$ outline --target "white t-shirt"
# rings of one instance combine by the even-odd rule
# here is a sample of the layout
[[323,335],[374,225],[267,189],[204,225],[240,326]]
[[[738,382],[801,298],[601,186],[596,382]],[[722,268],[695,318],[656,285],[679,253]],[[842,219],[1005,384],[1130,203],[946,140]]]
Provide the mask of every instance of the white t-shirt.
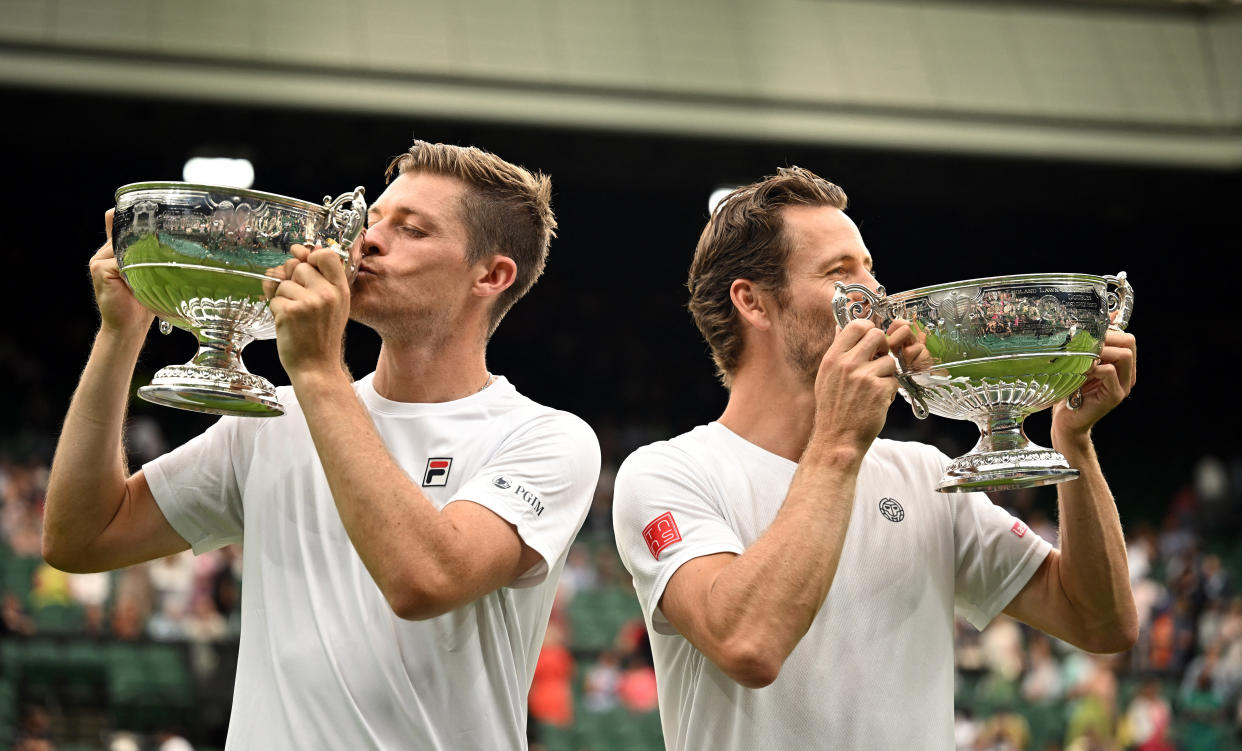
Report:
[[625,461],[617,476],[614,500],[615,533],[622,560],[633,577],[651,637],[665,741],[669,750],[752,751],[756,749],[846,749],[850,751],[953,748],[954,601],[973,625],[981,629],[1014,598],[1052,547],[982,494],[943,494],[933,491],[948,459],[931,446],[876,439],[861,465],[852,515],[835,579],[819,613],[770,686],[749,690],[728,677],[670,625],[658,606],[670,576],[692,558],[723,552],[743,553],[770,525],[782,505],[798,464],[762,449],[715,422],[669,440],[641,448]]
[[544,559],[515,582],[454,611],[420,622],[397,618],[355,551],[338,514],[297,398],[290,387],[278,390],[287,414],[274,419],[224,417],[202,435],[143,468],[155,498],[173,528],[199,553],[235,542],[243,543],[242,634],[227,749],[278,749],[442,749],[525,749],[526,700],[566,552],[588,512],[600,466],[599,446],[593,431],[578,417],[535,404],[501,377],[480,393],[448,403],[396,403],[380,397],[367,376],[354,385],[391,455],[438,508],[460,498],[481,504],[516,526],[521,538]]

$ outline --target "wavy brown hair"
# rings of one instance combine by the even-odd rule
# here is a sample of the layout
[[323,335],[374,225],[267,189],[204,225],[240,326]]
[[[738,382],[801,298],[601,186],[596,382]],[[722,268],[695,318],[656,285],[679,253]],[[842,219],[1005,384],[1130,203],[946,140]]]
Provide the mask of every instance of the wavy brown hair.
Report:
[[499,295],[490,312],[489,338],[514,303],[529,291],[544,270],[551,238],[555,236],[557,222],[550,205],[552,180],[541,172],[532,172],[479,148],[429,143],[417,139],[409,150],[391,161],[385,174],[390,181],[394,174],[417,172],[458,178],[468,186],[462,198],[461,215],[468,232],[467,263],[473,264],[495,255],[506,255],[515,262],[517,268],[515,282]]
[[728,388],[743,355],[743,340],[736,310],[729,294],[733,280],[746,279],[774,295],[778,304],[787,305],[788,287],[787,267],[792,245],[784,230],[783,207],[790,205],[829,206],[844,210],[849,199],[840,187],[803,168],[794,166],[778,169],[777,173],[753,184],[736,189],[722,200],[712,213],[698,241],[687,282],[690,298],[688,306],[696,324],[708,343],[722,383]]

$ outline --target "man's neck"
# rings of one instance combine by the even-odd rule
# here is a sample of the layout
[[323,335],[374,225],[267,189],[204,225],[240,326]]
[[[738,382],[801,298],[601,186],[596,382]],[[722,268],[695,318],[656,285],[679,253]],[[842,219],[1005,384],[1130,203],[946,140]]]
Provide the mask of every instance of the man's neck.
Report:
[[485,344],[458,337],[456,341],[443,341],[395,344],[387,340],[382,343],[373,384],[378,394],[392,401],[414,403],[434,403],[451,401],[469,396],[481,390],[490,380],[486,365]]
[[743,366],[735,374],[727,407],[718,421],[741,437],[768,451],[796,462],[800,459],[809,440],[814,423],[815,403],[813,387],[787,368],[782,367],[764,373],[757,368]]

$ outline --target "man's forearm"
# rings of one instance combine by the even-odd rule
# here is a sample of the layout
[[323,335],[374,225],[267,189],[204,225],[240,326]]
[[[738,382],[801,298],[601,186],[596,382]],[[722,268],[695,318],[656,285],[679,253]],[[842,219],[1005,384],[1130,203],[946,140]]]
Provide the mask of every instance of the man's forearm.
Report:
[[1104,478],[1089,435],[1060,441],[1054,445],[1080,473],[1079,480],[1059,485],[1058,499],[1060,523],[1060,578],[1067,597],[1081,618],[1081,625],[1094,640],[1115,641],[1124,649],[1124,642],[1137,635],[1137,613],[1130,584],[1124,536],[1115,502]]
[[122,433],[133,369],[145,339],[146,331],[120,332],[104,328],[98,334],[62,427],[50,473],[44,524],[44,552],[52,561],[70,551],[84,549],[112,520],[124,497],[127,472],[122,445]]
[[469,553],[457,545],[461,537],[393,459],[375,429],[373,422],[358,398],[347,375],[343,371],[297,377],[294,384],[340,517],[353,545],[375,581],[398,614],[419,611],[424,604],[410,600],[426,599],[447,588],[437,573],[442,571],[446,578],[466,567],[458,560]]
[[809,630],[831,587],[840,560],[852,512],[860,455],[817,447],[813,442],[804,456],[777,517],[760,538],[718,573],[707,596],[705,626],[718,641],[714,648],[725,665],[736,657],[729,652],[739,651],[746,655],[759,655],[760,672],[774,679],[776,671]]

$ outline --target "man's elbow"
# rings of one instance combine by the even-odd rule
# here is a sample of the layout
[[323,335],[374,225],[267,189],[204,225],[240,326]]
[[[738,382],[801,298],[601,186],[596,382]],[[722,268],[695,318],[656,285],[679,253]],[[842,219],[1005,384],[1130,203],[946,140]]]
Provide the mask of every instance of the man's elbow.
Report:
[[447,613],[461,605],[445,587],[420,586],[408,583],[392,583],[383,589],[385,597],[394,614],[404,620],[418,621],[430,619]]
[[81,559],[80,551],[75,551],[73,547],[58,540],[45,529],[41,541],[41,553],[44,561],[50,566],[63,572],[76,574],[85,573],[91,573],[97,570]]
[[1139,637],[1137,621],[1115,624],[1106,628],[1102,628],[1083,634],[1077,638],[1066,639],[1075,646],[1085,651],[1095,654],[1115,654],[1125,652],[1134,647]]
[[783,662],[782,658],[768,650],[752,645],[744,645],[724,651],[717,664],[728,677],[744,687],[752,689],[763,688],[773,683],[779,675]]
[[1098,636],[1093,641],[1088,651],[1100,654],[1112,654],[1125,652],[1134,647],[1138,640],[1138,628],[1136,624],[1131,624]]

